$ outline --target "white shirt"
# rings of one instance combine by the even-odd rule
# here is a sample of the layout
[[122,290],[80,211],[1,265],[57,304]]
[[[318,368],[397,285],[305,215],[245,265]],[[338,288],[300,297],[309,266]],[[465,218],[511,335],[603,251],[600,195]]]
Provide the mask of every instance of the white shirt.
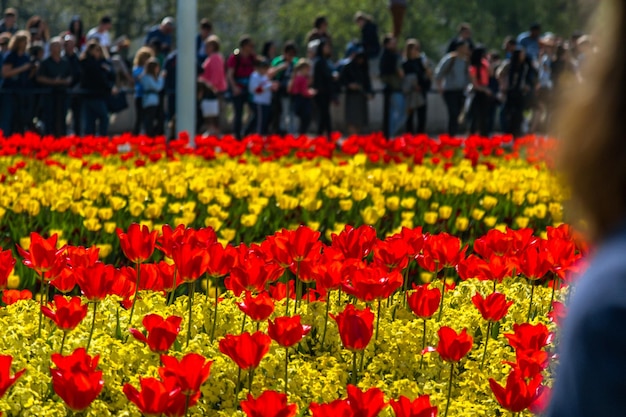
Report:
[[111,45],[110,35],[108,31],[102,32],[98,32],[98,27],[94,27],[88,31],[86,37],[87,41],[93,39],[97,39],[100,45],[104,48],[109,48]]
[[249,91],[253,97],[252,99],[253,103],[258,104],[270,105],[272,100],[272,83],[266,75],[262,75],[255,71],[251,75],[249,83]]

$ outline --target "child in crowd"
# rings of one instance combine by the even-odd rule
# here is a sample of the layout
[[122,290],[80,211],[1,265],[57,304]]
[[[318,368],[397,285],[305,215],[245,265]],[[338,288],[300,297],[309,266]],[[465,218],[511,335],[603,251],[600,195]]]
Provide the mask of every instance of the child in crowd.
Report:
[[261,59],[256,62],[254,71],[251,75],[249,83],[249,92],[252,97],[252,103],[257,109],[252,122],[257,134],[263,135],[267,135],[269,125],[271,108],[272,92],[277,90],[279,84],[271,81],[268,72],[270,64],[267,60]]
[[146,62],[143,75],[140,78],[143,89],[143,95],[142,100],[144,127],[146,135],[150,137],[155,135],[158,127],[157,123],[161,123],[158,119],[159,93],[163,90],[164,84],[163,74],[160,74],[160,66],[157,58],[151,57]]
[[311,121],[312,107],[312,98],[316,92],[314,89],[310,88],[311,80],[311,61],[305,58],[301,58],[297,63],[295,67],[295,74],[291,79],[288,86],[288,91],[291,96],[293,109],[294,114],[298,117],[300,122],[298,132],[303,135],[307,133]]

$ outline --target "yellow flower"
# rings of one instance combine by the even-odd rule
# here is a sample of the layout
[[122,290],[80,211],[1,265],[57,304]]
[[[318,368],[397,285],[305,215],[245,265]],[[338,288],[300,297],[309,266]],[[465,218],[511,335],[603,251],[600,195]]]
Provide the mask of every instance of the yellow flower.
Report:
[[561,222],[563,218],[563,208],[561,204],[559,203],[550,203],[548,206],[548,210],[550,214],[555,222]]
[[478,208],[472,210],[471,216],[474,220],[478,221],[482,220],[485,214],[485,211],[480,209],[476,209]]
[[361,216],[364,222],[365,223],[369,225],[375,225],[378,221],[380,218],[378,210],[374,207],[373,206],[369,206],[362,210],[361,211]]
[[144,210],[144,205],[141,203],[136,201],[132,201],[130,204],[130,208],[129,209],[131,216],[136,217],[140,217]]
[[391,196],[386,199],[386,206],[389,210],[393,211],[397,211],[399,209],[400,205],[400,200],[398,196]]
[[117,224],[114,222],[105,222],[103,225],[103,226],[105,233],[111,234],[115,232],[117,227]]
[[23,237],[21,238],[20,239],[20,246],[24,249],[28,250],[30,247],[30,237]]
[[339,200],[339,206],[342,211],[349,211],[352,209],[353,205],[353,200],[347,199],[343,199],[345,200]]
[[449,206],[445,205],[439,208],[439,217],[444,220],[445,220],[449,219],[452,214],[453,209]]
[[409,198],[403,198],[400,203],[400,204],[404,209],[411,210],[413,209],[416,203],[416,199],[412,197],[407,197]]
[[488,216],[484,218],[484,224],[489,228],[493,228],[498,220],[497,217],[493,216]]
[[12,272],[9,276],[7,280],[7,287],[10,289],[15,289],[19,288],[20,282],[20,277]]
[[41,206],[40,205],[39,201],[32,199],[28,202],[27,209],[27,210],[30,216],[35,216],[39,215]]
[[508,224],[502,223],[498,224],[494,227],[494,228],[499,231],[503,233],[506,233],[507,225]]
[[419,188],[417,191],[417,197],[423,200],[427,200],[431,198],[432,194],[432,190],[428,188]]
[[469,219],[466,217],[458,217],[455,221],[455,227],[457,230],[462,232],[467,230],[467,229],[469,225]]
[[519,216],[515,218],[515,223],[518,228],[524,228],[528,227],[529,222],[529,218],[527,217]]
[[535,206],[533,210],[534,213],[533,216],[539,219],[543,219],[546,217],[547,213],[548,210],[546,205],[542,203],[540,203]]
[[538,197],[539,196],[535,193],[531,193],[533,192],[526,194],[526,200],[529,204],[533,205],[537,203]]
[[358,202],[363,201],[367,196],[367,192],[364,190],[360,189],[356,189],[352,191],[352,197],[354,201]]
[[241,222],[242,226],[246,227],[250,227],[254,226],[257,222],[258,217],[254,214],[248,214],[246,215],[242,215],[241,218]]
[[221,226],[224,223],[217,218],[213,217],[207,217],[205,220],[205,226],[211,228],[216,231],[220,230]]
[[401,214],[401,218],[404,220],[411,220],[414,218],[415,214],[416,213],[411,211],[409,212],[402,212]]
[[100,222],[97,218],[91,218],[83,220],[83,224],[87,230],[95,232],[100,230],[102,228],[102,224]]
[[150,219],[154,219],[160,217],[162,213],[162,206],[158,204],[154,203],[152,203],[147,205],[145,212],[145,216]]
[[482,205],[485,210],[489,210],[495,207],[498,203],[498,199],[492,196],[488,195],[484,197],[482,201]]
[[96,244],[96,246],[99,250],[99,255],[98,255],[100,259],[103,259],[107,257],[111,254],[112,250],[112,245],[110,244]]
[[110,220],[113,216],[113,210],[109,207],[105,208],[102,208],[98,209],[98,217],[102,220],[107,221],[105,220]]
[[513,192],[511,200],[514,204],[519,205],[517,206],[524,204],[525,200],[525,191],[523,190],[517,190]]
[[438,213],[433,211],[428,211],[424,213],[424,222],[431,225],[436,223],[438,219]]
[[236,231],[233,229],[228,228],[224,228],[219,231],[219,232],[222,238],[228,242],[232,242],[234,239],[236,235]]
[[126,200],[120,197],[116,196],[112,196],[109,198],[109,202],[111,206],[111,207],[114,211],[118,211],[125,207],[126,205]]
[[420,280],[424,283],[429,283],[431,282],[433,277],[433,273],[427,272],[421,272],[420,275]]

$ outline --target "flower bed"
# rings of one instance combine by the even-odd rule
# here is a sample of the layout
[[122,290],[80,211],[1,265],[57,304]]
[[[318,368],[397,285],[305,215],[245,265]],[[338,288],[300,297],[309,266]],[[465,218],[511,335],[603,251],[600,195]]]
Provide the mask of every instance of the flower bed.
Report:
[[[586,249],[561,222],[563,192],[545,164],[537,161],[544,151],[533,137],[505,153],[494,144],[475,138],[462,147],[456,141],[409,137],[395,144],[351,137],[342,145],[301,138],[204,143],[194,152],[177,143],[170,147],[136,138],[126,138],[132,149],[119,153],[118,143],[68,138],[48,145],[36,138],[20,138],[0,161],[3,177],[0,228],[4,237],[0,277],[3,307],[0,316],[6,335],[0,342],[0,365],[0,409],[8,415],[66,416],[73,411],[94,416],[121,415],[323,416],[356,415],[366,408],[368,416],[487,416],[539,412],[547,401],[554,363],[554,332],[565,311],[559,301],[567,295],[567,283]],[[18,242],[18,257],[9,249]]]

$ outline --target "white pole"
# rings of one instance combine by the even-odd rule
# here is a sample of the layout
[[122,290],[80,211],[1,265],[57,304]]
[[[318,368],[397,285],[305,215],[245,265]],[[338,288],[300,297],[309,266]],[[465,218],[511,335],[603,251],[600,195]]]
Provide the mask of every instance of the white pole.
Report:
[[178,134],[185,131],[189,134],[190,142],[190,146],[195,147],[196,109],[196,60],[197,60],[195,47],[196,43],[197,9],[197,1],[193,0],[177,0],[177,11],[176,28],[177,42],[176,103],[176,126]]

